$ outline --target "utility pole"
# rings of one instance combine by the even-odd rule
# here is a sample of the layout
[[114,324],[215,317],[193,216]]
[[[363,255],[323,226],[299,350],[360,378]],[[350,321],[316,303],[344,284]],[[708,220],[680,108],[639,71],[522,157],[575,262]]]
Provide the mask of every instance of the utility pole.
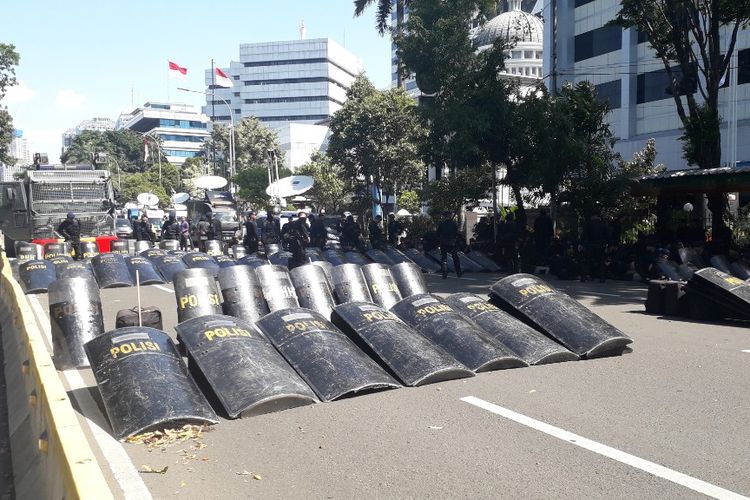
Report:
[[[213,93],[215,90],[215,76],[214,61],[215,60],[211,59],[211,89],[212,93],[211,102],[211,111],[212,133],[215,120],[215,98],[213,97]],[[216,175],[216,162],[215,141],[213,140],[211,141],[212,147],[212,154],[213,174]]]
[[551,35],[552,33],[551,47],[552,51],[550,60],[551,62],[550,87],[549,91],[551,96],[556,96],[558,87],[557,82],[557,0],[551,0],[551,19],[549,20],[551,23]]

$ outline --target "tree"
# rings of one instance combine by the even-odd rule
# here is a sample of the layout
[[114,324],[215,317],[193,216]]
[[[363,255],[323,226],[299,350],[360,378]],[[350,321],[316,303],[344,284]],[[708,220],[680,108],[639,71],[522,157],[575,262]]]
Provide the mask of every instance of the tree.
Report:
[[203,158],[194,157],[186,159],[180,170],[181,190],[187,192],[192,197],[197,197],[201,195],[201,190],[194,185],[194,181],[205,173],[205,166]]
[[411,190],[407,190],[402,192],[398,199],[398,205],[403,209],[407,210],[413,215],[419,214],[421,207],[421,203],[419,195],[416,191]]
[[315,152],[308,163],[298,168],[295,174],[311,176],[314,180],[314,186],[305,196],[315,201],[319,210],[323,208],[330,213],[337,213],[348,201],[351,196],[351,188],[345,179],[343,169],[332,162],[326,154],[319,152]]
[[[19,65],[20,58],[19,54],[15,51],[15,46],[11,44],[0,43],[0,103],[5,96],[8,88],[15,85],[17,81],[15,75],[15,66]],[[10,165],[15,163],[15,159],[10,157],[9,152],[9,146],[13,136],[13,129],[12,118],[6,108],[0,104],[0,165],[4,164]]]
[[149,192],[155,194],[159,199],[161,206],[168,206],[170,203],[170,198],[163,187],[154,182],[153,177],[146,173],[130,173],[122,177],[122,186],[119,195],[119,201],[124,202],[131,201],[135,201],[139,193]]
[[[94,153],[105,153],[113,160],[112,171],[117,165],[121,171],[133,173],[142,172],[146,169],[147,161],[158,164],[159,159],[155,156],[160,153],[162,163],[168,162],[160,148],[153,146],[151,138],[147,139],[131,130],[98,131],[84,130],[74,138],[71,144],[60,157],[63,164],[91,163]],[[145,160],[144,149],[144,140],[149,140],[149,159]]]
[[423,199],[429,203],[429,213],[436,216],[447,210],[453,213],[460,213],[466,204],[478,204],[480,200],[487,198],[491,187],[491,177],[488,170],[479,174],[471,169],[458,170],[453,175],[428,183],[423,192]]
[[401,89],[396,88],[382,91],[376,90],[367,78],[360,75],[348,90],[346,104],[331,118],[329,143],[327,154],[334,163],[341,166],[346,178],[367,186],[378,186],[384,193],[397,195],[402,191],[419,185],[425,169],[420,152],[420,145],[426,133],[418,115],[414,101]]
[[[670,88],[677,112],[683,126],[684,157],[691,164],[703,169],[719,167],[721,162],[721,140],[719,106],[719,91],[726,76],[735,50],[739,30],[750,24],[750,0],[623,0],[616,22],[625,27],[634,27],[647,36],[649,45],[661,61],[670,79]],[[724,226],[723,216],[726,204],[726,195],[710,193],[708,197],[709,208],[712,212],[713,227],[715,232]]]
[[[269,185],[268,180],[268,175],[266,167],[249,167],[242,170],[234,177],[234,181],[240,188],[239,197],[247,201],[252,208],[259,209],[266,209],[270,198],[265,191]],[[279,169],[279,177],[281,178],[292,175],[292,171],[280,164]]]
[[[235,127],[235,166],[238,174],[243,170],[262,167],[265,169],[269,161],[269,151],[277,151],[279,165],[283,162],[283,152],[280,148],[277,132],[263,125],[257,117],[245,117]],[[229,128],[219,124],[215,124],[210,138],[206,143],[206,151],[210,152],[215,148],[218,159],[217,163],[220,167],[220,172],[228,173],[229,153]]]

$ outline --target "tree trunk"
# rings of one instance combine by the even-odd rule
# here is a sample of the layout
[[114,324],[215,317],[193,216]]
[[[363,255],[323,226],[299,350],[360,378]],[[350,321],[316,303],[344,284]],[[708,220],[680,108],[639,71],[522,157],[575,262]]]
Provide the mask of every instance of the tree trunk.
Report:
[[511,185],[511,189],[514,195],[518,209],[517,212],[516,221],[522,222],[525,228],[527,216],[521,192],[521,188],[517,185]]

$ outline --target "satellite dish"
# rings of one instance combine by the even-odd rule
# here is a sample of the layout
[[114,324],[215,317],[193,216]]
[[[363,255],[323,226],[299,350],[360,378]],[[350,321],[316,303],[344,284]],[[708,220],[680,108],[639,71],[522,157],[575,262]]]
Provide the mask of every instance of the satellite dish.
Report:
[[283,198],[301,195],[306,192],[314,186],[314,179],[310,176],[291,176],[280,179],[276,182],[272,183],[266,190],[266,194],[270,196],[278,195],[279,197]]
[[190,195],[188,193],[180,192],[182,193],[177,193],[173,195],[172,195],[171,199],[172,203],[176,205],[178,204],[182,204],[189,199]]
[[138,202],[145,206],[156,206],[159,202],[159,197],[152,193],[140,193],[137,197]]
[[202,176],[194,180],[193,183],[195,187],[208,190],[219,189],[226,186],[229,182],[224,177],[205,175],[207,176]]

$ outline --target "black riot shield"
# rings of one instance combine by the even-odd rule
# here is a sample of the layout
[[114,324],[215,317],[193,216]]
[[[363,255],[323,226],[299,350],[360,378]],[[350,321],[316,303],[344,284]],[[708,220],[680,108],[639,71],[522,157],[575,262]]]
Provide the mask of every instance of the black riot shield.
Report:
[[257,268],[263,266],[270,265],[270,263],[265,259],[259,256],[255,253],[248,255],[238,260],[238,265],[249,265],[250,267]]
[[475,250],[466,255],[466,257],[481,266],[485,270],[491,272],[500,272],[501,268],[491,259],[487,255],[480,251]]
[[330,284],[332,284],[332,273],[333,265],[325,260],[319,260],[313,261],[311,263],[321,268],[324,272]]
[[205,242],[205,253],[211,256],[216,256],[223,255],[223,245],[221,241],[217,240],[209,240]]
[[[429,257],[436,263],[440,266],[441,260],[441,254],[440,250],[436,249],[428,252]],[[451,255],[447,256],[446,264],[447,270],[452,273],[455,272],[455,265]]]
[[263,294],[261,286],[254,269],[246,265],[238,265],[221,269],[218,279],[219,285],[223,298],[223,313],[253,323],[269,313],[269,309]]
[[271,255],[280,251],[282,250],[281,245],[277,244],[265,244],[264,247],[264,251],[267,257]]
[[119,254],[105,253],[107,254],[101,254],[95,257],[91,260],[96,279],[99,284],[100,288],[128,287],[135,285],[132,279],[124,256]]
[[203,390],[207,394],[212,393],[230,418],[244,417],[279,411],[316,402],[317,398],[313,392],[268,340],[249,323],[238,318],[226,316],[205,316],[187,321],[176,326],[178,339],[188,352],[189,368],[200,386],[207,385]]
[[322,316],[310,310],[301,308],[294,308],[273,312],[259,321],[256,325],[274,345],[315,392],[322,401],[329,401],[361,392],[399,387],[398,383],[351,341],[348,337]]
[[324,261],[323,257],[322,257],[320,249],[315,247],[305,248],[305,253],[307,257],[309,262],[315,262]]
[[216,415],[190,376],[170,337],[164,332],[149,327],[127,327],[107,332],[91,340],[84,346],[104,404],[106,412],[116,438],[121,439],[154,429],[183,425],[187,423],[202,424],[213,424],[218,422]]
[[687,285],[688,296],[700,297],[704,302],[710,303],[719,316],[746,320],[750,319],[750,284],[738,278],[712,267],[708,267],[696,271]]
[[134,252],[137,256],[138,255],[152,247],[152,243],[149,241],[144,240],[140,240],[135,242]]
[[81,247],[82,257],[86,259],[90,259],[100,254],[98,245],[94,242],[82,242]]
[[428,289],[420,268],[415,264],[410,262],[395,265],[390,268],[391,273],[403,298],[413,295],[429,293]]
[[405,254],[396,248],[391,246],[387,246],[384,252],[394,264],[398,264],[406,262],[413,262]]
[[363,266],[362,270],[373,300],[377,304],[378,304],[389,310],[395,304],[402,299],[399,289],[388,267],[382,264],[373,263]]
[[180,241],[171,239],[166,239],[168,240],[162,240],[159,244],[159,248],[165,250],[178,250],[180,247],[179,242]]
[[272,265],[279,266],[288,267],[288,262],[293,256],[291,252],[284,251],[280,251],[272,254],[268,256],[268,260]]
[[322,256],[326,261],[330,263],[334,266],[338,266],[347,263],[346,259],[341,251],[337,249],[328,249],[322,252]]
[[555,289],[545,281],[535,276],[524,274],[515,274],[497,281],[491,288],[491,301],[513,315],[521,319],[582,357],[590,358],[623,353],[623,349],[632,342],[630,338],[566,294]]
[[186,270],[187,266],[180,256],[172,255],[164,255],[155,257],[153,261],[158,270],[167,282],[172,282],[176,273]]
[[179,272],[174,275],[174,286],[177,305],[178,323],[200,316],[222,314],[222,307],[214,276],[208,270],[200,268],[194,268]]
[[145,250],[136,254],[147,259],[151,260],[163,255],[166,255],[166,251],[162,249],[154,248],[149,248]]
[[54,361],[58,369],[89,367],[89,362],[84,349],[84,344],[96,337],[104,333],[104,324],[99,289],[92,277],[76,277],[59,279],[50,285],[49,292],[49,310],[53,348]]
[[579,356],[522,322],[506,313],[477,295],[466,293],[458,293],[443,299],[445,303],[464,316],[469,318],[489,335],[507,347],[531,365],[545,364],[578,360]]
[[459,251],[457,254],[459,258],[460,263],[462,272],[476,272],[489,271],[476,262],[468,258],[464,253]]
[[363,302],[352,302],[335,307],[333,315],[333,323],[348,335],[361,348],[374,359],[378,360],[388,370],[407,386],[416,386],[448,380],[474,376],[473,372],[412,328],[402,322],[392,313],[375,304]]
[[93,280],[95,280],[93,269],[90,263],[85,261],[72,261],[56,267],[57,275],[57,280],[75,277],[87,277]]
[[34,243],[24,242],[15,242],[15,248],[16,258],[19,263],[24,261],[35,260],[40,260],[44,258],[44,248],[40,245]]
[[435,296],[427,294],[406,297],[391,309],[400,319],[417,330],[473,371],[477,372],[526,366],[528,365],[514,353],[489,337],[478,327],[455,311]]
[[166,251],[167,256],[168,255],[175,256],[181,258],[188,254],[189,252],[182,250],[170,250]]
[[71,256],[71,244],[68,242],[64,242],[60,243],[46,243],[44,246],[44,253],[45,259],[51,259],[60,256]]
[[60,271],[60,269],[66,266],[74,260],[69,256],[58,256],[52,258],[48,260],[55,265],[56,271],[58,274]]
[[183,260],[186,264],[188,268],[195,269],[193,268],[207,269],[213,277],[217,277],[220,267],[213,257],[204,253],[198,252],[192,252],[183,256]]
[[115,240],[110,243],[110,252],[113,253],[125,255],[129,255],[129,246],[127,240]]
[[221,269],[228,267],[234,266],[238,263],[231,257],[226,255],[219,255],[215,257],[215,260]]
[[166,281],[157,270],[151,260],[138,256],[133,256],[125,258],[133,282],[136,283],[136,271],[138,271],[140,283],[142,285],[162,284]]
[[254,269],[258,278],[270,311],[299,307],[299,303],[296,294],[295,289],[288,270],[282,266],[270,265],[261,267]]
[[239,245],[233,245],[232,248],[231,253],[235,260],[239,260],[247,255],[247,250],[245,246],[241,245],[237,244]]
[[364,266],[372,262],[361,253],[356,251],[348,251],[343,254],[346,258],[346,262],[357,264],[361,266]]
[[331,313],[335,304],[332,291],[331,286],[322,268],[312,264],[307,264],[293,269],[290,273],[292,280],[300,306],[317,312],[327,319],[331,319]]
[[426,272],[435,273],[440,272],[440,265],[431,258],[425,255],[425,254],[414,248],[409,248],[404,251],[404,253],[406,256]]
[[47,291],[51,283],[57,279],[55,264],[48,260],[32,260],[21,263],[18,271],[20,282],[26,294],[43,293]]
[[366,252],[367,257],[373,262],[390,266],[394,265],[395,263],[386,253],[381,250],[377,249],[371,249]]
[[340,304],[351,302],[373,302],[368,286],[360,266],[356,264],[344,264],[333,267],[331,271],[331,284],[333,285],[336,302]]

